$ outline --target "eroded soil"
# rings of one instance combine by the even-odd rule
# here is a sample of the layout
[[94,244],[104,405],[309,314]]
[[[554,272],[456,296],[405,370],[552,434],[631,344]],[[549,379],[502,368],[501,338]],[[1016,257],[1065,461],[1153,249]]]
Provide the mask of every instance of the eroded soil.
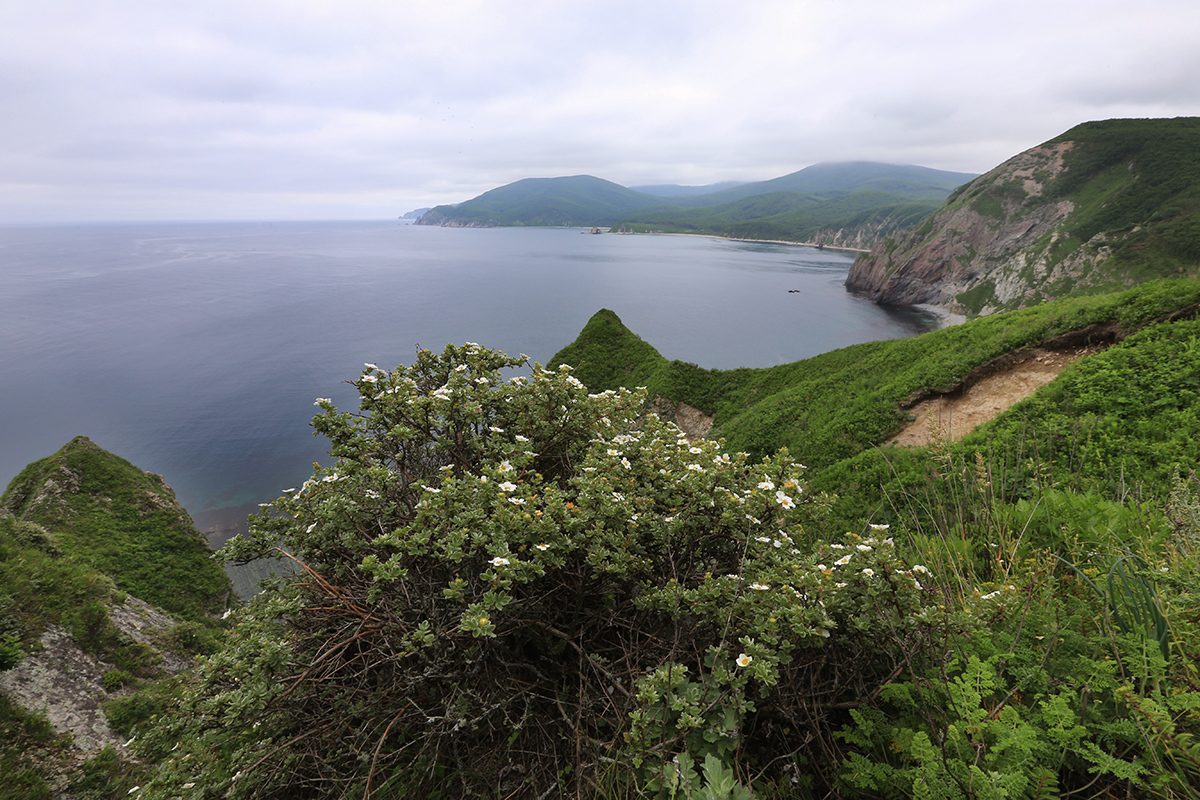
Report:
[[945,439],[957,441],[979,425],[989,421],[1019,401],[1031,395],[1040,387],[1054,380],[1065,367],[1083,357],[1103,349],[1103,344],[1088,344],[1059,349],[1041,347],[1011,354],[1004,365],[962,385],[947,393],[933,393],[917,400],[910,408],[917,418],[891,440],[903,446],[918,446]]

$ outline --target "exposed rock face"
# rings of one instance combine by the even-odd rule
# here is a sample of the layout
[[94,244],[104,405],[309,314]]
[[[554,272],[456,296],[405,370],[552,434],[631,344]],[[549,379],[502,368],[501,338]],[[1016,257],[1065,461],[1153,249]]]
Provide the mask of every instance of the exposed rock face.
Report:
[[1085,268],[1108,256],[1102,241],[1088,243],[1069,258],[1054,259],[1048,251],[1057,240],[1056,230],[1076,207],[1067,199],[1047,201],[1043,196],[1045,185],[1064,170],[1064,154],[1073,146],[1070,140],[1036,147],[1019,155],[971,183],[928,221],[915,229],[897,234],[859,258],[850,271],[846,287],[881,303],[913,305],[932,304],[956,313],[990,313],[1045,286],[1084,275]]
[[[103,711],[103,703],[112,697],[102,686],[103,674],[114,667],[97,660],[79,646],[68,631],[52,624],[40,637],[41,650],[27,655],[20,665],[0,674],[0,692],[28,710],[42,712],[57,730],[72,734],[72,747],[84,755],[91,755],[108,745],[127,755],[125,739],[112,730]],[[123,603],[114,603],[108,608],[110,621],[125,635],[151,646],[162,658],[159,667],[172,675],[189,666],[190,660],[156,647],[155,635],[170,629],[175,622],[161,611],[135,598],[127,597]]]

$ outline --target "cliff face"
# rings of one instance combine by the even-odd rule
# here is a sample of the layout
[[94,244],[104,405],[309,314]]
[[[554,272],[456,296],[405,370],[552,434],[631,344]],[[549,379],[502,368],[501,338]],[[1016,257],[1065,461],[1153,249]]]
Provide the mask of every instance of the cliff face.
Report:
[[1084,125],[1018,155],[954,193],[939,211],[915,228],[895,234],[858,259],[847,278],[847,288],[882,304],[933,304],[956,313],[987,314],[1078,293],[1115,290],[1146,279],[1195,275],[1200,270],[1195,233],[1200,231],[1200,206],[1194,182],[1185,176],[1197,172],[1194,148],[1200,144],[1200,120],[1118,120]]
[[[918,228],[896,234],[856,261],[845,285],[879,303],[936,305],[958,313],[989,313],[1038,287],[1068,275],[1078,275],[1081,262],[1093,263],[1108,254],[1092,248],[1067,262],[1051,266],[1043,253],[1035,257],[1029,248],[1055,230],[1075,209],[1071,200],[1046,201],[1043,197],[1044,185],[1063,171],[1065,154],[1073,143],[1065,142],[1032,148],[972,182],[958,197]],[[994,286],[990,301],[975,309],[959,298],[989,282]]]

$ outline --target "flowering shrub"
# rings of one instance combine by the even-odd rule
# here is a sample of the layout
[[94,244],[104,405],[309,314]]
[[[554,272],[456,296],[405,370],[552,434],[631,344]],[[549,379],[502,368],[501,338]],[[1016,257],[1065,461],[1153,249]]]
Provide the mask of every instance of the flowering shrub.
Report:
[[554,789],[674,793],[782,779],[782,766],[829,756],[832,717],[865,702],[935,626],[917,568],[901,563],[885,530],[827,545],[817,533],[828,501],[805,490],[802,467],[782,452],[756,465],[710,441],[690,442],[674,426],[642,413],[644,393],[622,390],[591,394],[564,368],[504,380],[500,371],[528,363],[470,344],[420,352],[414,365],[389,372],[368,364],[357,382],[362,410],[342,413],[324,398],[314,423],[337,460],[254,518],[251,536],[226,548],[231,560],[281,554],[296,561],[297,574],[259,597],[241,617],[229,649],[210,658],[180,715],[143,740],[144,753],[164,763],[147,793],[269,797],[402,795],[423,792],[539,797]]

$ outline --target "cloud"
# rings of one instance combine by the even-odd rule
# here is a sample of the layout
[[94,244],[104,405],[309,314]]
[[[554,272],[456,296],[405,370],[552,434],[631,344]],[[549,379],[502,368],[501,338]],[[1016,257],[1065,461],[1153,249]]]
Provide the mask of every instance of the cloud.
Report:
[[395,216],[415,206],[458,201],[522,177],[588,173],[630,184],[766,179],[824,160],[868,159],[980,172],[1085,120],[1110,117],[1193,115],[1200,109],[1199,19],[1188,0],[1016,2],[766,0],[738,6],[706,0],[683,2],[427,2],[220,0],[184,5],[146,0],[44,0],[0,9],[0,221],[47,219]]

